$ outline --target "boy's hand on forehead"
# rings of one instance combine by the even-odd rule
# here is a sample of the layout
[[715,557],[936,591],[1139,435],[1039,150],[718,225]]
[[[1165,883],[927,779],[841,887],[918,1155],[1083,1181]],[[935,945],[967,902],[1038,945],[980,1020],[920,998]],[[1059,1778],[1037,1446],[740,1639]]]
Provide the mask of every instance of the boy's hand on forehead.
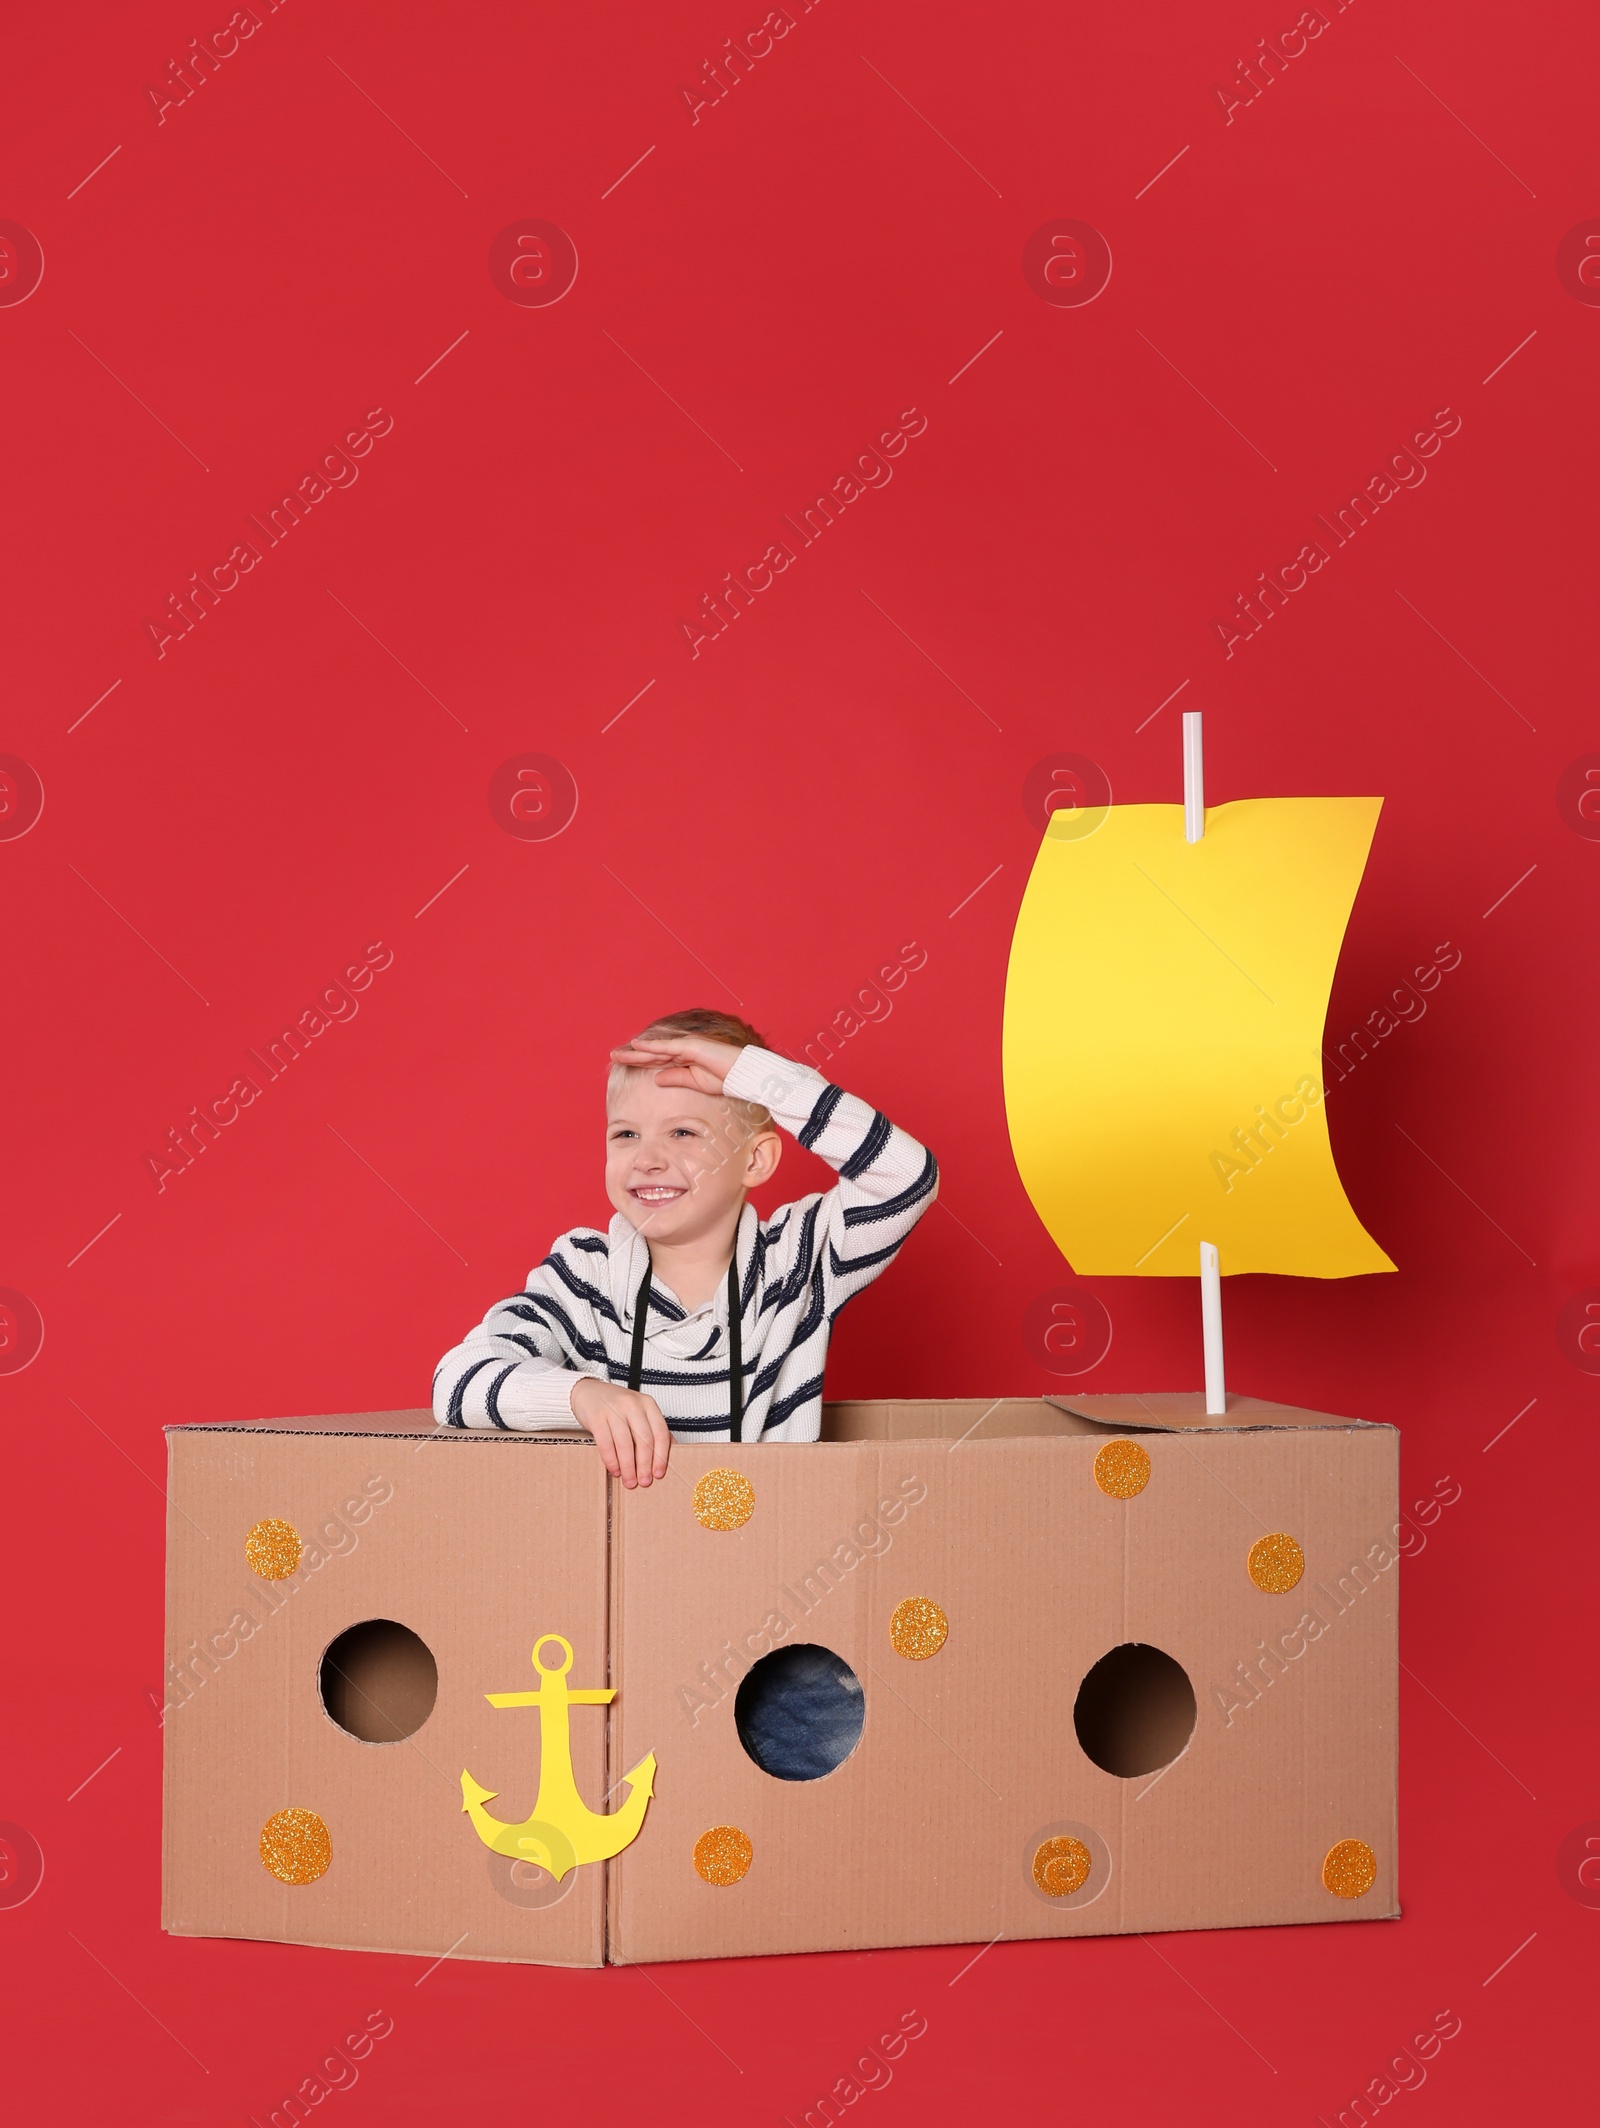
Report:
[[633,1042],[613,1050],[609,1057],[612,1064],[640,1070],[654,1069],[656,1082],[663,1086],[681,1086],[706,1094],[720,1094],[726,1075],[741,1054],[740,1047],[699,1036],[676,1036]]

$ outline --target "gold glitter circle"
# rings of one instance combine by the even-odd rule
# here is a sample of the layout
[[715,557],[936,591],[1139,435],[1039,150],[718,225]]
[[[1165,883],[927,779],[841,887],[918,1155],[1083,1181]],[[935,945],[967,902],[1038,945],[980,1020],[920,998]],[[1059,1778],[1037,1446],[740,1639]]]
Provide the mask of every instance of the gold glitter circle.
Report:
[[693,1511],[696,1518],[705,1528],[713,1530],[732,1530],[740,1527],[751,1517],[755,1502],[754,1490],[749,1480],[736,1470],[726,1467],[716,1467],[704,1473],[693,1488]]
[[1034,1855],[1032,1866],[1033,1879],[1038,1888],[1050,1897],[1061,1898],[1077,1892],[1088,1880],[1092,1865],[1091,1852],[1083,1842],[1071,1836],[1062,1835],[1050,1838],[1041,1843]]
[[1117,1439],[1108,1442],[1098,1450],[1094,1463],[1095,1480],[1100,1489],[1111,1498],[1130,1499],[1143,1490],[1150,1477],[1151,1465],[1147,1451],[1137,1442],[1129,1439]]
[[264,1867],[286,1884],[303,1885],[315,1882],[328,1870],[332,1859],[331,1839],[326,1824],[316,1812],[294,1806],[277,1813],[266,1822],[260,1834],[260,1854]]
[[270,1518],[257,1522],[247,1534],[244,1547],[248,1566],[260,1579],[281,1580],[293,1575],[299,1565],[303,1550],[303,1541],[292,1525],[279,1519]]
[[1321,1870],[1325,1889],[1343,1899],[1359,1898],[1371,1889],[1376,1879],[1377,1863],[1374,1850],[1360,1839],[1347,1839],[1337,1843],[1327,1853]]
[[1287,1533],[1278,1532],[1261,1537],[1250,1549],[1247,1564],[1251,1579],[1264,1593],[1279,1594],[1292,1590],[1302,1578],[1305,1566],[1304,1552],[1298,1541]]
[[938,1653],[948,1637],[949,1627],[947,1615],[938,1604],[925,1597],[908,1597],[897,1605],[889,1620],[889,1637],[894,1648],[902,1657],[912,1660],[924,1660]]
[[742,1830],[734,1826],[721,1825],[710,1828],[696,1841],[693,1853],[694,1868],[704,1881],[715,1886],[729,1886],[741,1880],[750,1867],[753,1857],[752,1843]]

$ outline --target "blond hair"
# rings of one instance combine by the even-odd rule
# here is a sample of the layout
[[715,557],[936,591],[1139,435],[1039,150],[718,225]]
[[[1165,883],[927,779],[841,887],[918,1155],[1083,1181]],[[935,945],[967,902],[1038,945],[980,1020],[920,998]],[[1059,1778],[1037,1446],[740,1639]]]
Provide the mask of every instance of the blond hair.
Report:
[[[675,1036],[696,1036],[738,1047],[767,1047],[761,1035],[744,1020],[712,1008],[691,1008],[659,1017],[632,1039],[637,1042],[662,1040]],[[774,1128],[770,1110],[758,1103],[727,1097],[727,1106],[750,1137]],[[632,1079],[643,1075],[643,1068],[613,1064],[610,1069],[607,1085],[608,1107],[622,1097]]]

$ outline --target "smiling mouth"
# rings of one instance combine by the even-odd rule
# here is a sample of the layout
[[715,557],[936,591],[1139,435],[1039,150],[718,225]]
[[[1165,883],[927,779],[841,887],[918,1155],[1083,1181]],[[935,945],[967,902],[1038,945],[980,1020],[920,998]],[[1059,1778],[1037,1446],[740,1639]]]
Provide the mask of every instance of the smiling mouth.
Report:
[[629,1194],[642,1204],[660,1206],[674,1201],[687,1193],[683,1188],[671,1186],[658,1186],[640,1185],[630,1189]]

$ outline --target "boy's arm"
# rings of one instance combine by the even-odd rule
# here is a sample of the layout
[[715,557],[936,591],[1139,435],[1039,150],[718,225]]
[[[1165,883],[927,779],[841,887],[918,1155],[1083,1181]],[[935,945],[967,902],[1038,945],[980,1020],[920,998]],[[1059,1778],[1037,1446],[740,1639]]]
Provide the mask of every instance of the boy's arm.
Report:
[[841,1090],[812,1069],[750,1045],[742,1050],[723,1081],[727,1095],[767,1106],[778,1123],[839,1172],[840,1182],[825,1195],[795,1205],[783,1233],[783,1266],[815,1268],[829,1315],[883,1272],[937,1194],[938,1170],[932,1154],[864,1101]]
[[525,1291],[495,1305],[477,1328],[442,1360],[434,1378],[433,1405],[436,1423],[457,1428],[539,1431],[575,1425],[571,1394],[575,1383],[590,1373],[605,1377],[605,1353],[597,1337],[589,1337],[576,1299],[542,1265],[531,1274]]
[[458,1428],[536,1432],[581,1426],[593,1436],[608,1472],[630,1488],[666,1474],[671,1435],[654,1398],[611,1384],[597,1309],[607,1305],[595,1280],[607,1256],[603,1237],[581,1229],[560,1239],[544,1262],[531,1273],[525,1290],[498,1304],[464,1342],[444,1357],[434,1377],[433,1408],[437,1424]]

